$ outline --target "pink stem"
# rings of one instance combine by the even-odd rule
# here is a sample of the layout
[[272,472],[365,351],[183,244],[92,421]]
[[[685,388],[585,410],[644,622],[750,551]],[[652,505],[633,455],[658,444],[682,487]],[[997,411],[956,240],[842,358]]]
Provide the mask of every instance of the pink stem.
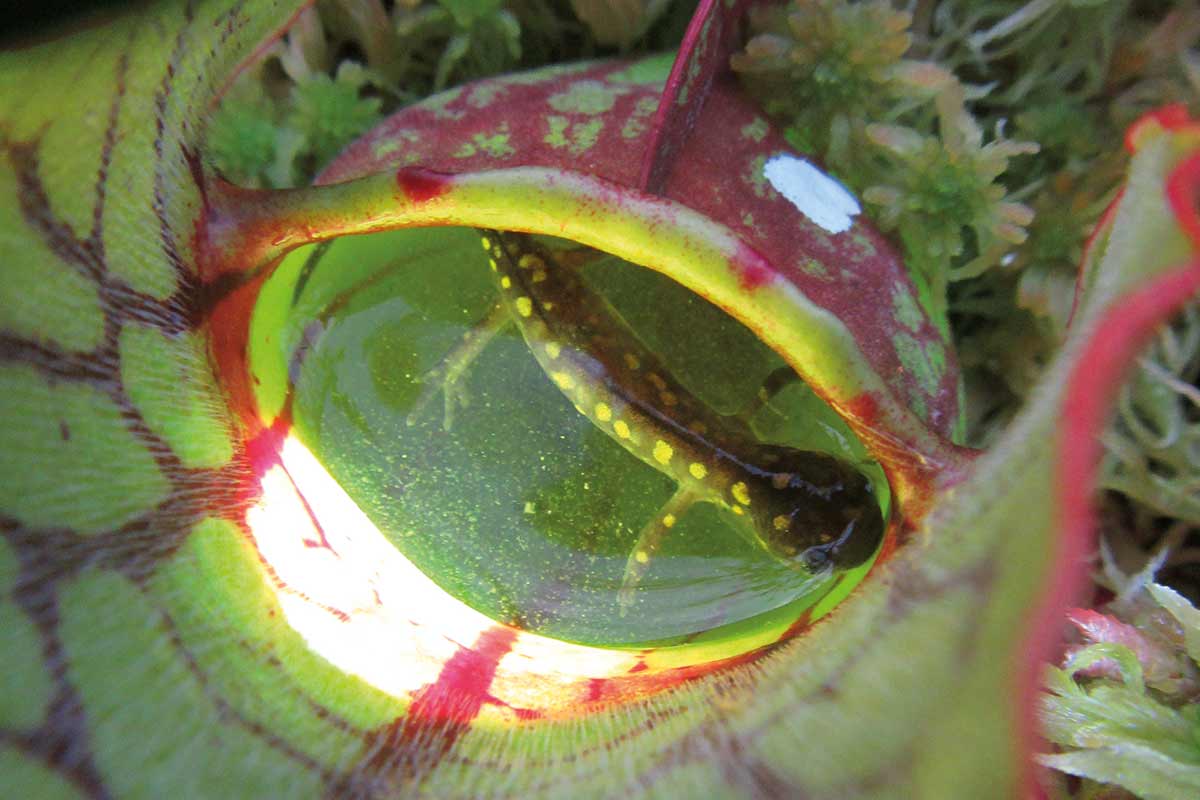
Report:
[[[1083,563],[1093,546],[1096,514],[1093,502],[1098,469],[1104,451],[1098,436],[1106,424],[1119,389],[1130,365],[1164,321],[1181,309],[1200,289],[1200,257],[1184,266],[1160,276],[1117,302],[1104,313],[1070,373],[1064,398],[1056,478],[1058,532],[1050,573],[1050,586],[1033,615],[1018,682],[1018,697],[1023,700],[1018,736],[1023,752],[1029,753],[1040,739],[1036,709],[1042,663],[1050,659],[1061,638],[1063,615],[1077,600],[1087,584]],[[1184,160],[1170,173],[1166,188],[1167,199],[1183,230],[1200,250],[1200,222],[1195,203],[1200,180],[1200,154]],[[1040,796],[1030,762],[1024,763],[1026,795]]]

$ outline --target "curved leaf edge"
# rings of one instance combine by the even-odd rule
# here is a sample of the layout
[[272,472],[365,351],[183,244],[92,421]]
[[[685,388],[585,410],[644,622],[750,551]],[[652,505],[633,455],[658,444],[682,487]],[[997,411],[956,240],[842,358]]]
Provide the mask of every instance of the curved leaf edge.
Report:
[[[1148,113],[1128,130],[1125,145],[1136,158],[1142,150],[1169,143],[1184,153],[1171,153],[1160,191],[1178,228],[1190,241],[1193,256],[1103,305],[1103,297],[1090,305],[1098,319],[1080,325],[1091,331],[1069,373],[1062,403],[1062,421],[1055,478],[1057,541],[1050,568],[1048,588],[1031,614],[1030,631],[1025,650],[1029,655],[1020,676],[1018,692],[1023,708],[1021,737],[1031,751],[1041,746],[1036,711],[1043,667],[1060,649],[1066,614],[1086,588],[1087,557],[1095,548],[1096,515],[1095,490],[1103,449],[1100,437],[1112,414],[1118,391],[1136,359],[1156,331],[1200,292],[1200,218],[1197,208],[1200,180],[1200,122],[1190,119],[1184,106],[1174,105]],[[1124,190],[1103,217],[1092,242],[1101,244],[1113,235],[1124,205],[1147,201]],[[1028,795],[1042,795],[1030,764],[1026,765],[1024,783]],[[1080,297],[1089,260],[1085,254],[1080,283]]]

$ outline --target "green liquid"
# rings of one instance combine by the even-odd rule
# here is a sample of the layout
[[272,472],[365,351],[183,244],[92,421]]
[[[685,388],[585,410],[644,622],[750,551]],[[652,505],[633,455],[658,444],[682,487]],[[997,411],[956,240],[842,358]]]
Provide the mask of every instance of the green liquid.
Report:
[[[296,432],[393,545],[445,591],[497,621],[563,640],[613,647],[674,643],[798,616],[830,592],[834,578],[808,579],[782,565],[744,538],[732,513],[704,503],[692,506],[672,529],[639,588],[634,606],[622,617],[617,598],[627,558],[640,531],[674,492],[672,480],[633,457],[575,410],[536,363],[514,325],[492,340],[462,379],[471,405],[456,410],[451,430],[445,429],[441,394],[407,423],[426,376],[494,304],[495,294],[477,232],[467,229],[424,229],[337,240],[313,264],[310,248],[286,258],[264,288],[253,322],[250,354],[264,407],[276,409],[291,391]],[[664,277],[606,256],[583,267],[585,279],[613,303],[642,339],[701,400],[725,414],[747,407],[768,374],[783,362],[723,312]],[[830,453],[860,463],[879,488],[887,484],[841,419],[797,381],[756,414],[753,425],[763,440]]]

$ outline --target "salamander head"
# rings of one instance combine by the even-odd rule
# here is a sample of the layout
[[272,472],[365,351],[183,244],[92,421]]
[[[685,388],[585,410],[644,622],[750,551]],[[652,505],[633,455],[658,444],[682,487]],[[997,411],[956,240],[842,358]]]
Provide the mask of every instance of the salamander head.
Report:
[[745,507],[753,522],[758,543],[772,555],[796,569],[811,573],[852,568],[866,562],[876,551],[883,537],[885,525],[871,482],[850,464],[827,454],[773,446],[761,448],[762,459],[754,470],[754,481],[748,486],[751,502]]

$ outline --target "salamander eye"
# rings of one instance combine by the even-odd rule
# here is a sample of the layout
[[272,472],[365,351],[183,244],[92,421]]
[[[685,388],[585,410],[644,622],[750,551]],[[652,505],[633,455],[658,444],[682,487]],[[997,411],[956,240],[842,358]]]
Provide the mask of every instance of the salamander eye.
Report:
[[[289,469],[280,474],[267,462],[264,477],[290,493],[319,468],[331,483],[328,499],[301,486],[305,502],[256,516],[251,535],[294,605],[318,623],[333,613],[344,631],[397,601],[405,604],[395,619],[417,619],[430,637],[443,636],[430,608],[453,605],[464,615],[505,622],[552,640],[609,648],[682,640],[735,624],[779,634],[829,592],[837,568],[799,573],[744,532],[763,504],[756,493],[740,516],[711,501],[670,507],[680,487],[667,468],[695,482],[720,480],[720,460],[677,439],[644,438],[645,461],[613,439],[646,437],[647,430],[620,399],[589,397],[589,381],[619,383],[666,370],[691,397],[671,387],[672,409],[745,407],[780,363],[776,356],[724,313],[659,275],[603,255],[593,262],[567,255],[573,245],[489,232],[486,249],[474,229],[434,228],[336,240],[316,262],[301,250],[284,260],[265,286],[249,335],[249,364],[261,416],[286,434]],[[853,438],[837,416],[800,385],[781,391],[761,420],[817,420],[849,441]],[[650,555],[627,614],[618,596],[635,541],[656,520],[669,533]],[[547,295],[565,268],[603,301],[582,309]],[[613,310],[636,336],[639,349],[601,355],[616,340],[600,318]],[[287,550],[280,530],[327,507],[333,514]],[[548,302],[560,317],[583,333],[575,339],[540,338]],[[408,587],[420,584],[450,600],[415,598]],[[777,441],[804,440],[798,426],[774,431]],[[518,313],[497,317],[505,291]],[[520,264],[530,247],[545,266]],[[795,558],[812,544],[800,538],[790,545]],[[610,360],[622,371],[604,372]]]
[[772,463],[773,469],[762,476],[761,489],[770,500],[770,507],[759,514],[770,519],[764,546],[781,560],[807,572],[818,572],[828,567],[843,570],[860,566],[875,554],[882,540],[885,526],[872,481],[845,460],[821,453],[770,446],[763,448],[763,459]]
[[814,573],[823,571],[833,563],[828,548],[824,546],[810,547],[802,553],[800,558],[805,568]]

